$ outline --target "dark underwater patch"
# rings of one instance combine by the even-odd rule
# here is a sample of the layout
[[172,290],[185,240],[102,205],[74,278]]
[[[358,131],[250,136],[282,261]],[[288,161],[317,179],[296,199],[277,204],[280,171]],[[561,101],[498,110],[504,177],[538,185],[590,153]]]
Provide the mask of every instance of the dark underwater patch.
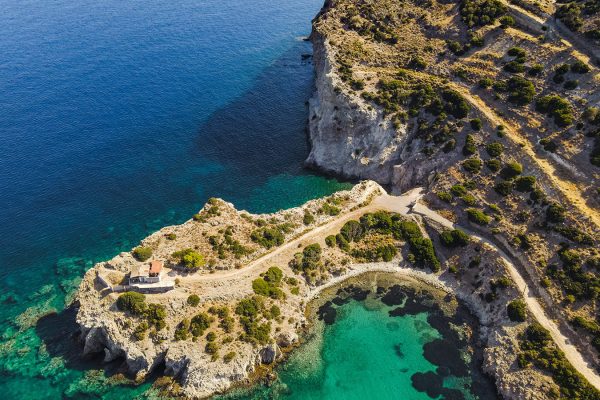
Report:
[[317,312],[318,319],[323,321],[325,324],[330,325],[334,323],[337,315],[337,310],[331,305],[334,304],[330,301],[328,301],[320,307]]
[[447,368],[452,375],[459,377],[468,376],[469,372],[469,368],[468,367],[461,357],[459,349],[455,343],[445,339],[436,339],[424,345],[424,357],[433,364],[438,366]]

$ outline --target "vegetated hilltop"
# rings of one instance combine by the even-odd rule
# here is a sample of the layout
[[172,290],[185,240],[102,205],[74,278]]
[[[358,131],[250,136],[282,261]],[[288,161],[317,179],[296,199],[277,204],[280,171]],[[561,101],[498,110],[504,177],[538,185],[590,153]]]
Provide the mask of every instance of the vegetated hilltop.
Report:
[[[398,192],[417,185],[428,185],[427,203],[444,216],[482,234],[506,251],[526,275],[550,312],[590,361],[597,363],[600,338],[597,309],[600,290],[600,184],[600,125],[598,71],[592,58],[596,49],[590,34],[573,36],[548,15],[556,12],[560,19],[561,4],[520,1],[516,4],[495,0],[425,1],[373,1],[340,0],[328,2],[314,23],[313,36],[318,87],[310,104],[310,136],[313,147],[306,163],[343,175],[374,179]],[[589,32],[596,14],[582,12],[583,23],[578,29]],[[570,7],[593,8],[593,3],[570,3]]]

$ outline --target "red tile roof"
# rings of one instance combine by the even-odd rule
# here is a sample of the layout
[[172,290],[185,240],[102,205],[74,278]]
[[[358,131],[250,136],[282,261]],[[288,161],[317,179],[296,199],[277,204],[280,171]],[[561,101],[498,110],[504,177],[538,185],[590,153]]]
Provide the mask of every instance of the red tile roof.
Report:
[[150,273],[154,273],[159,274],[163,267],[163,265],[162,261],[154,260],[151,262],[151,266],[149,272]]

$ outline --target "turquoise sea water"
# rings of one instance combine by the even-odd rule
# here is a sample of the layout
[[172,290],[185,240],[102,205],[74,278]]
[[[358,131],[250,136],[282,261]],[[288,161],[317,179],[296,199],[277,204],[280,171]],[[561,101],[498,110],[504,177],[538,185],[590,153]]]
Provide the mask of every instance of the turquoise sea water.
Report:
[[140,239],[163,226],[185,221],[211,196],[220,196],[249,211],[268,212],[297,205],[348,186],[337,181],[313,175],[301,168],[308,151],[305,132],[307,100],[312,90],[312,64],[301,55],[311,52],[310,44],[300,39],[310,33],[310,22],[323,3],[319,0],[273,2],[265,0],[81,1],[4,0],[0,17],[0,276],[0,389],[7,398],[22,399],[65,398],[128,398],[148,389],[113,386],[114,378],[107,379],[94,362],[82,362],[71,338],[74,328],[63,315],[36,319],[53,311],[60,312],[69,301],[86,268],[136,244]]
[[[459,317],[444,317],[436,307],[421,306],[426,303],[431,304],[431,298],[408,296],[416,300],[412,307],[400,306],[403,310],[413,309],[402,315],[393,315],[397,307],[383,304],[380,297],[371,294],[363,301],[353,301],[337,306],[331,305],[336,311],[335,322],[331,324],[317,322],[301,347],[293,353],[287,362],[276,369],[278,376],[273,383],[227,395],[222,399],[262,399],[277,398],[295,400],[325,399],[330,400],[377,399],[428,400],[434,399],[451,400],[491,400],[497,398],[492,384],[481,374],[471,346],[451,329],[453,323],[459,326],[465,322]],[[441,386],[449,390],[441,395],[420,390],[413,384],[414,377],[427,373],[425,380],[428,390],[437,386],[432,382],[437,378],[442,379]],[[429,348],[430,355],[426,356],[426,347],[437,342],[444,345]],[[451,371],[446,373],[440,371],[447,368]]]

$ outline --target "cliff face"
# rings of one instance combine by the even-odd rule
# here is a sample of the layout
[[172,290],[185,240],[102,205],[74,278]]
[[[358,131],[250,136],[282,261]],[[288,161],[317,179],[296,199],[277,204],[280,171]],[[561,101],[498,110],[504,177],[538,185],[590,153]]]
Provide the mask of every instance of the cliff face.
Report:
[[306,161],[307,164],[325,171],[346,177],[354,178],[371,179],[383,184],[391,184],[393,174],[393,166],[399,162],[399,149],[403,147],[407,137],[405,126],[396,131],[389,119],[384,119],[381,113],[371,107],[359,97],[340,90],[343,85],[339,77],[332,67],[332,52],[335,51],[321,33],[314,31],[311,37],[314,50],[314,63],[316,75],[316,90],[309,102],[309,136],[311,144],[311,151]]

